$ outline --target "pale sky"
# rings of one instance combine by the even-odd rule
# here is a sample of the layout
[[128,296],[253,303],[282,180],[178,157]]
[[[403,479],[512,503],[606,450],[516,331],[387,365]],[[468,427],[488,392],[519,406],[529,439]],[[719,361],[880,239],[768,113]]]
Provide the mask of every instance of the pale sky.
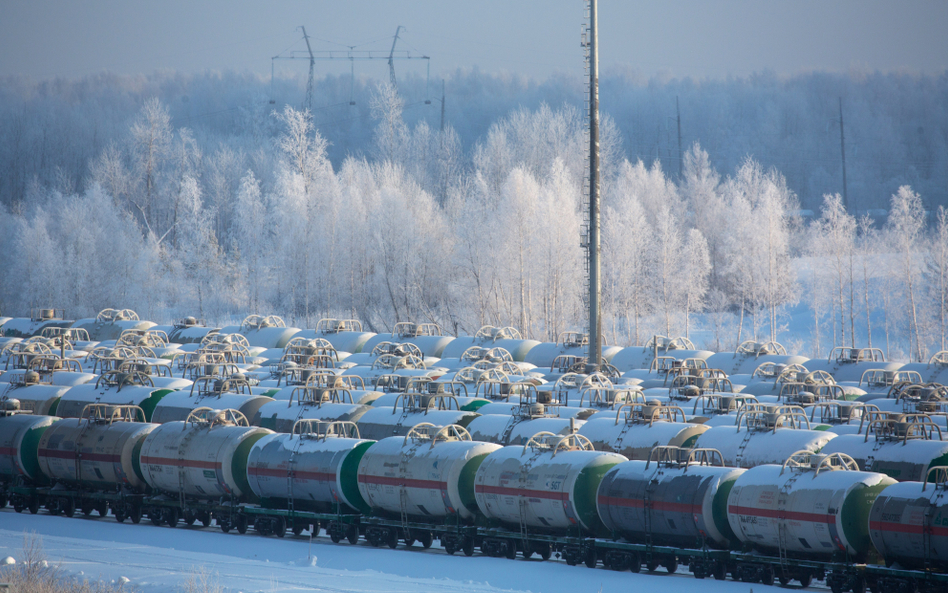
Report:
[[[21,74],[41,79],[59,76],[75,77],[105,71],[129,74],[168,69],[191,73],[207,70],[251,71],[269,75],[272,56],[305,49],[298,26],[305,26],[316,50],[345,50],[347,46],[388,52],[397,25],[405,26],[397,49],[428,55],[433,79],[459,68],[478,68],[487,72],[507,72],[541,78],[564,72],[581,75],[580,24],[583,18],[583,0],[265,0],[0,0],[0,75]],[[784,75],[813,70],[907,71],[931,74],[948,70],[948,3],[944,0],[679,0],[600,0],[600,63],[604,74],[621,68],[647,76],[655,74],[720,78],[768,69]],[[358,75],[387,77],[387,65],[381,61],[356,65]],[[348,62],[317,62],[317,74],[349,72]],[[396,70],[425,75],[423,61],[396,63]],[[305,73],[306,63],[283,61],[277,67]]]

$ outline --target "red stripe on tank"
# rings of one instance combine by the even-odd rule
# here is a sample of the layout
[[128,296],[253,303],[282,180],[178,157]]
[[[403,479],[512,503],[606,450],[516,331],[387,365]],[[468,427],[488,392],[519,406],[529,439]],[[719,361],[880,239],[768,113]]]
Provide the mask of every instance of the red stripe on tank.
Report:
[[81,461],[92,461],[112,463],[121,462],[121,456],[115,454],[85,453],[81,453],[81,456],[74,451],[66,451],[51,449],[39,449],[37,454],[41,457],[60,459],[75,460],[78,456]]
[[0,447],[0,455],[7,455],[12,456],[16,454],[17,452],[15,448],[11,447]]
[[[337,476],[333,473],[324,472],[294,471],[294,478],[300,480],[308,480],[326,482],[335,482]],[[256,467],[252,467],[247,470],[249,475],[265,477],[287,478],[289,473],[288,469]]]
[[147,456],[141,456],[141,463],[151,465],[163,465],[177,467],[182,467],[204,469],[216,469],[222,465],[220,463],[211,461],[181,460],[177,459]]
[[359,475],[358,478],[359,483],[398,486],[403,486],[411,488],[445,490],[447,489],[447,483],[433,480],[408,479],[408,478],[363,475]]
[[[649,504],[653,510],[688,514],[701,513],[701,507],[687,503],[680,503],[661,501],[654,501]],[[645,508],[645,500],[619,497],[599,496],[597,501],[601,505],[634,508]]]
[[[873,530],[901,533],[916,534],[923,534],[925,530],[923,525],[908,525],[899,523],[879,521],[870,521],[869,528]],[[943,537],[948,536],[948,527],[931,526],[928,531],[933,535]]]
[[770,509],[762,509],[758,508],[729,505],[728,512],[732,514],[787,520],[829,524],[835,524],[836,520],[836,515],[817,513],[811,513]]
[[482,485],[475,485],[475,493],[494,494],[509,496],[521,496],[529,498],[534,498],[569,501],[569,494],[566,492],[557,492],[534,490],[500,486]]

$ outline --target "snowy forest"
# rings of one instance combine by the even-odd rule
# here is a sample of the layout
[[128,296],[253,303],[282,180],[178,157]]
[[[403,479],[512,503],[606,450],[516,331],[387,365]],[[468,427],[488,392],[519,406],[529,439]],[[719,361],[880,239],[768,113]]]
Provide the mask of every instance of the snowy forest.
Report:
[[[389,331],[396,321],[436,322],[449,334],[472,333],[484,324],[516,326],[528,337],[554,341],[560,332],[584,328],[581,198],[585,163],[581,80],[561,76],[539,81],[475,71],[458,72],[446,80],[444,102],[423,79],[406,76],[397,88],[371,79],[319,78],[312,111],[301,104],[304,82],[294,78],[271,80],[235,73],[112,75],[38,81],[9,77],[0,84],[0,284],[0,315],[24,316],[34,307],[63,307],[70,318],[89,316],[106,307],[135,309],[141,317],[164,323],[189,314],[219,325],[252,313],[277,314],[298,327],[313,327],[321,317],[357,317],[372,331]],[[783,78],[769,73],[725,80],[649,79],[619,72],[601,80],[603,302],[605,339],[616,346],[642,344],[654,334],[691,336],[698,347],[726,351],[744,339],[775,339],[803,355],[824,356],[834,345],[879,346],[893,359],[922,360],[947,346],[948,300],[948,76],[812,73]],[[840,147],[840,123],[846,136],[846,201]]]

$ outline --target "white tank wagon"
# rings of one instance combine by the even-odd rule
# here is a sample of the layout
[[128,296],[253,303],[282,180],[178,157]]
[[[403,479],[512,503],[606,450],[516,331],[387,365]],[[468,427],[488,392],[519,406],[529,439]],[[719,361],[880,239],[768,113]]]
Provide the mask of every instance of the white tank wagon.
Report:
[[284,385],[274,392],[268,393],[275,401],[289,401],[298,387],[303,387],[314,390],[337,389],[347,390],[356,404],[371,405],[384,394],[379,391],[366,389],[364,380],[360,377],[352,375],[338,375],[327,372],[321,372],[308,375],[306,379],[302,380],[302,375],[294,375],[293,371],[284,374],[280,383]]
[[[627,460],[622,455],[595,451],[589,440],[578,434],[562,436],[544,432],[534,435],[524,446],[508,446],[494,452],[484,460],[477,472],[475,482],[475,494],[478,507],[486,517],[504,524],[541,532],[569,532],[602,535],[605,531],[596,508],[596,494],[602,477],[617,464]],[[531,550],[547,557],[551,551],[547,549]]]
[[828,401],[814,404],[806,408],[811,425],[827,426],[829,430],[837,434],[838,436],[864,434],[864,430],[873,419],[887,417],[888,413],[882,412],[876,405],[852,401]]
[[[41,471],[53,481],[66,487],[110,491],[118,489],[128,493],[141,493],[147,489],[141,469],[139,455],[144,440],[158,425],[144,422],[144,412],[136,406],[113,406],[105,404],[91,404],[84,410],[81,418],[67,418],[56,423],[44,433],[39,443],[38,458]],[[57,496],[54,489],[47,498],[47,507],[52,514],[63,513],[70,517],[76,510],[76,498],[72,496]],[[106,503],[101,501],[96,504],[79,498],[79,502],[87,516],[95,508],[104,516],[107,511]],[[117,519],[122,521],[132,508],[119,501],[113,501],[112,507]]]
[[[469,367],[473,367],[485,370],[496,367],[504,363],[509,363],[509,367],[515,370],[518,375],[520,370],[509,351],[501,347],[470,346],[459,355],[454,357],[444,356],[438,360],[437,366],[453,371]],[[453,343],[464,338],[456,338]]]
[[[588,345],[588,335],[581,332],[563,332],[557,338],[556,342],[543,342],[535,345],[527,353],[523,360],[541,369],[545,367],[549,368],[553,366],[555,359],[561,356],[572,356],[577,360],[585,358]],[[615,355],[620,352],[621,348],[614,346],[603,346],[602,351],[602,358],[604,362],[610,362]]]
[[[919,372],[921,378],[920,383],[935,383],[944,385],[948,383],[948,350],[942,350],[931,356],[927,364],[921,362],[904,364],[899,370]],[[2,328],[0,328],[0,333],[2,333]]]
[[153,489],[175,496],[207,500],[252,498],[252,492],[247,481],[247,460],[253,444],[273,431],[257,427],[251,427],[243,415],[233,410],[213,410],[209,408],[200,408],[193,411],[186,421],[162,424],[152,431],[145,440],[141,449],[141,466],[144,479]]
[[[20,413],[17,400],[3,397],[0,401],[0,484],[12,485],[21,477],[34,484],[43,484],[47,480],[40,470],[37,453],[40,440],[47,429],[60,419],[51,416]],[[6,507],[6,498],[0,498],[0,508]],[[0,490],[0,497],[4,496],[2,490]],[[19,511],[26,507],[20,506]]]
[[45,328],[67,328],[76,322],[69,320],[65,320],[65,309],[32,308],[30,318],[1,318],[6,320],[0,327],[0,336],[7,337],[27,338],[41,335]]
[[[556,402],[539,403],[537,399],[538,393],[531,383],[527,387],[519,396],[520,402],[507,413],[486,413],[475,419],[468,425],[468,429],[475,440],[498,443],[502,445],[524,445],[533,435],[543,432],[562,435],[574,434],[585,422],[572,416],[560,416],[561,406]],[[499,402],[480,407],[479,412],[506,405]]]
[[295,336],[302,330],[298,328],[287,327],[283,319],[275,315],[262,316],[258,315],[249,315],[238,326],[226,326],[220,329],[220,335],[238,334],[244,337],[250,346],[262,348],[282,348]]
[[627,371],[621,374],[621,379],[626,382],[634,381],[636,385],[643,389],[663,390],[667,390],[678,376],[690,374],[709,369],[706,362],[700,358],[685,358],[679,359],[668,356],[661,356],[652,361],[652,365],[647,369],[635,369]]
[[157,324],[150,321],[142,321],[136,313],[129,309],[118,310],[114,309],[104,309],[98,313],[95,318],[84,318],[76,321],[69,327],[86,330],[91,340],[100,342],[118,339],[125,330],[147,330]]
[[[472,522],[478,510],[475,494],[475,474],[487,455],[500,449],[500,445],[472,441],[470,434],[462,427],[453,424],[441,427],[425,422],[414,426],[407,435],[382,439],[370,447],[363,456],[358,469],[359,492],[374,512],[403,517],[403,522],[412,517],[422,518],[426,521],[455,517],[464,522]],[[394,548],[400,534],[409,546],[418,535],[427,548],[431,541],[431,533],[400,533],[388,528],[376,528],[369,526],[366,531],[366,539],[373,545],[377,546],[384,542]],[[453,540],[445,540],[444,544],[449,548],[458,544]]]
[[151,329],[164,331],[168,337],[168,342],[182,345],[189,344],[199,344],[210,334],[217,333],[220,328],[208,327],[205,320],[190,316],[186,316],[176,321],[170,325],[159,325],[155,326]]
[[139,372],[123,373],[116,370],[102,374],[96,382],[74,386],[62,395],[56,411],[57,416],[64,418],[73,418],[80,417],[86,405],[100,403],[112,405],[131,405],[140,407],[144,411],[146,421],[151,421],[151,415],[159,401],[174,390],[165,388],[155,388],[149,376]]
[[[348,356],[347,361],[363,367],[367,366],[371,367],[381,356],[390,355],[386,360],[396,360],[410,355],[419,361],[424,361],[425,355],[422,351],[416,344],[408,342],[403,343],[388,341],[382,341],[374,344],[373,348]],[[388,364],[386,368],[391,368],[391,364]]]
[[247,464],[247,477],[251,489],[265,508],[289,508],[292,499],[292,509],[318,512],[369,512],[369,508],[359,491],[358,468],[364,454],[375,442],[361,438],[353,422],[323,422],[316,420],[299,420],[289,433],[271,434],[257,440],[250,451]]
[[840,435],[825,445],[821,453],[843,452],[853,458],[861,470],[883,473],[898,481],[924,481],[932,467],[948,465],[948,441],[943,440],[941,428],[924,415],[907,415],[875,416],[867,420],[861,434]]
[[828,373],[838,382],[858,382],[866,370],[895,371],[903,367],[905,363],[886,362],[884,353],[878,348],[864,348],[834,347],[826,359],[812,359],[806,362],[806,367],[812,371],[824,371]]
[[381,333],[371,337],[363,345],[362,352],[371,351],[382,342],[403,343],[410,343],[416,346],[422,353],[424,358],[440,358],[444,349],[455,339],[450,336],[444,336],[441,329],[437,324],[431,323],[400,322],[395,324],[392,333]]
[[322,318],[318,321],[314,329],[302,329],[295,337],[307,339],[321,339],[326,341],[338,351],[352,354],[362,352],[366,342],[377,334],[364,331],[361,321],[353,319]]
[[0,393],[0,397],[18,399],[21,412],[39,415],[56,415],[61,396],[71,389],[71,386],[64,386],[41,383],[41,376],[35,371],[16,372],[10,371],[0,376]]
[[289,400],[272,400],[259,407],[253,416],[247,416],[253,419],[251,424],[282,433],[288,433],[292,431],[297,422],[303,420],[331,422],[335,421],[356,423],[371,407],[364,404],[355,403],[352,393],[348,389],[341,387],[298,386],[293,388]]
[[464,427],[481,414],[462,410],[457,398],[453,396],[416,393],[404,393],[398,395],[391,406],[374,406],[363,415],[357,423],[361,435],[372,440],[380,440],[387,437],[407,435],[413,426],[423,422],[444,426],[456,424]]
[[903,383],[893,385],[886,396],[875,397],[873,393],[862,397],[858,401],[870,403],[883,412],[891,414],[928,414],[931,420],[944,429],[948,429],[948,387],[935,384],[911,384]]
[[855,461],[844,454],[819,455],[808,451],[798,451],[791,456],[781,465],[763,465],[750,469],[737,478],[728,497],[728,521],[737,538],[744,544],[768,553],[779,551],[783,554],[804,558],[827,559],[836,558],[863,562],[872,548],[869,532],[869,517],[871,505],[882,491],[896,481],[882,474],[859,471]]
[[802,450],[817,453],[837,435],[827,430],[813,430],[803,409],[796,406],[777,406],[770,404],[748,404],[742,408],[734,425],[713,426],[701,435],[693,445],[698,448],[713,448],[721,452],[727,466],[747,468],[765,464],[780,463],[796,452]]
[[709,351],[696,349],[693,343],[686,337],[670,338],[666,336],[656,335],[649,339],[644,346],[633,346],[622,349],[610,359],[610,363],[623,372],[635,369],[648,369],[654,366],[657,358],[666,357],[679,360],[691,358],[705,360],[715,353]]
[[601,419],[605,418],[612,419],[620,408],[625,405],[636,403],[644,404],[646,400],[641,390],[636,387],[631,387],[623,385],[592,385],[581,390],[578,408],[592,410],[592,414],[583,418],[585,420]]
[[[40,383],[61,386],[72,386],[87,383],[98,378],[95,374],[83,371],[79,360],[70,358],[61,358],[58,354],[34,357],[24,370],[9,371],[10,374],[34,371],[40,374]],[[3,379],[7,379],[5,372]]]
[[259,357],[265,359],[267,365],[277,365],[283,363],[291,362],[298,366],[316,369],[331,369],[342,368],[342,361],[351,354],[337,350],[329,341],[321,338],[305,338],[297,334],[292,338],[281,348],[269,348],[260,353]]
[[152,422],[162,424],[168,422],[186,420],[193,410],[203,407],[210,407],[214,409],[235,409],[248,418],[254,418],[261,407],[273,401],[272,397],[252,394],[249,383],[239,374],[226,379],[208,376],[197,379],[188,391],[175,391],[164,396],[156,405],[151,417]]
[[691,414],[688,421],[705,424],[711,426],[721,424],[734,424],[738,413],[746,404],[755,404],[759,403],[756,397],[752,395],[745,395],[741,393],[730,394],[714,393],[707,393],[696,397],[690,402],[691,408],[682,407]]
[[887,565],[898,564],[907,569],[932,569],[944,571],[948,566],[948,496],[948,466],[932,467],[925,479],[919,482],[903,482],[886,487],[874,501],[869,513],[869,534],[873,544]]
[[597,450],[618,453],[629,459],[647,460],[655,447],[659,446],[692,447],[709,428],[703,425],[686,422],[683,410],[676,406],[667,406],[655,401],[622,405],[611,418],[599,418],[586,422],[579,430],[579,434],[587,438]]
[[[685,450],[676,447],[656,447],[647,461],[631,460],[613,467],[603,478],[597,494],[599,515],[608,531],[633,543],[648,541],[660,546],[728,549],[736,540],[727,518],[727,500],[735,480],[747,470],[725,467],[719,451],[703,449]],[[603,560],[606,566],[638,572],[643,559],[639,554],[612,551]],[[713,575],[722,581],[727,570],[725,563],[694,558],[689,569],[700,577]],[[650,559],[649,570],[654,570],[656,563],[660,563],[673,573],[677,567],[678,561],[675,555]]]
[[[872,395],[876,397],[886,397],[895,385],[921,385],[925,383],[919,371],[909,370],[904,366],[897,371],[888,371],[873,369],[864,371],[859,381],[854,386],[864,391],[865,395]],[[846,385],[854,385],[851,381]]]
[[373,401],[372,405],[380,407],[393,405],[399,396],[413,394],[423,397],[428,396],[446,396],[455,398],[462,411],[478,411],[482,407],[491,403],[489,399],[469,395],[466,383],[451,381],[439,381],[427,376],[409,377],[405,383],[404,389],[383,394]]
[[508,352],[513,361],[523,362],[530,350],[542,342],[534,340],[524,339],[519,331],[512,327],[496,327],[489,325],[485,325],[478,330],[474,336],[463,336],[456,338],[446,346],[440,355],[441,359],[450,358],[462,358],[464,353],[472,347],[478,347],[488,350],[496,348],[500,348]]
[[764,363],[787,366],[788,365],[805,363],[808,359],[801,356],[789,355],[784,346],[775,341],[759,342],[749,340],[741,343],[734,352],[718,352],[707,358],[707,362],[710,367],[722,369],[729,375],[749,375],[759,366]]

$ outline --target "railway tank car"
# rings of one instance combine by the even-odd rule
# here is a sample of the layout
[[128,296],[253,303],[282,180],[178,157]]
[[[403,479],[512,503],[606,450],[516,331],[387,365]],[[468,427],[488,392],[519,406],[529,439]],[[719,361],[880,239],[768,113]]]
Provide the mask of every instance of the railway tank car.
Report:
[[[215,409],[236,409],[248,418],[253,419],[262,407],[274,400],[267,395],[253,394],[247,381],[239,374],[225,379],[208,376],[197,378],[188,390],[175,391],[165,395],[156,403],[150,419],[154,423],[162,423],[186,420],[193,410],[203,407],[211,407]],[[264,394],[275,393],[274,390],[264,390]]]
[[425,359],[440,358],[447,345],[455,339],[450,336],[444,336],[440,327],[432,323],[399,322],[395,324],[392,333],[382,333],[372,336],[363,344],[361,352],[371,352],[380,344],[384,342],[399,343],[409,343],[415,345],[421,352]]
[[[289,433],[269,434],[256,441],[250,451],[247,463],[247,478],[249,486],[263,507],[270,509],[287,509],[328,513],[368,513],[370,508],[360,493],[358,482],[358,469],[365,452],[376,442],[359,438],[358,428],[351,422],[321,422],[317,420],[299,420]],[[259,532],[270,532],[281,535],[288,525],[297,536],[310,525],[307,521],[275,515],[254,520],[254,528]],[[358,532],[350,527],[344,530],[335,529],[327,523],[326,527],[336,543],[345,535],[351,542],[358,537]]]
[[734,467],[751,468],[759,465],[781,463],[796,451],[804,449],[816,453],[838,435],[827,430],[812,430],[807,417],[801,408],[790,406],[779,407],[771,404],[747,404],[740,410],[736,425],[724,425],[714,426],[699,436],[694,446],[700,448],[712,448],[722,452],[726,465]]
[[942,430],[927,417],[918,415],[895,415],[866,421],[862,434],[841,435],[828,442],[821,452],[826,453],[842,452],[852,457],[863,470],[883,473],[899,481],[925,481],[931,467],[948,465],[948,441],[942,440]]
[[521,333],[514,327],[496,327],[488,325],[482,327],[472,336],[462,336],[456,338],[446,345],[439,358],[460,358],[470,347],[478,347],[486,349],[501,348],[507,351],[515,362],[523,362],[530,350],[542,343],[535,340],[523,339]]
[[[144,412],[136,406],[112,406],[105,404],[91,404],[84,409],[80,418],[61,419],[44,432],[38,446],[37,455],[40,469],[51,481],[69,488],[87,491],[114,491],[118,489],[128,492],[143,492],[146,488],[139,461],[139,452],[145,439],[158,425],[144,422]],[[46,498],[46,505],[52,514],[62,513],[70,517],[75,512],[77,504],[88,515],[94,507],[104,517],[108,507],[104,500],[95,501],[86,495],[69,492],[58,494],[54,488]],[[112,502],[113,511],[117,518],[126,516],[134,510],[119,500]]]
[[[250,451],[255,443],[273,431],[249,425],[247,418],[235,410],[213,410],[209,408],[200,408],[193,411],[186,421],[162,424],[148,434],[141,447],[140,463],[144,480],[154,490],[179,499],[202,501],[226,499],[237,500],[254,499],[247,478],[247,463]],[[179,517],[179,508],[174,506],[149,507],[148,512],[155,524],[165,522],[174,527]]]
[[[650,541],[659,546],[704,547],[728,549],[736,540],[727,518],[727,500],[734,482],[747,470],[725,467],[720,452],[706,449],[683,449],[676,447],[655,447],[648,461],[632,460],[615,466],[603,477],[597,496],[599,516],[608,530],[630,542]],[[638,573],[644,557],[637,553],[609,552],[603,559],[604,564],[615,569],[629,569]],[[695,574],[723,579],[727,564],[718,561],[706,562],[694,558],[690,567]],[[658,561],[672,573],[678,567],[675,556],[659,556]],[[654,556],[647,568],[653,571],[656,560]]]
[[363,414],[357,423],[361,435],[365,438],[377,440],[392,436],[406,436],[412,427],[421,422],[427,422],[441,426],[456,424],[465,428],[474,418],[478,417],[479,413],[462,410],[457,398],[449,395],[434,395],[413,392],[399,394],[392,405],[374,406]]
[[[0,484],[3,488],[0,493],[0,509],[7,504],[7,496],[6,489],[23,480],[32,484],[42,484],[47,481],[40,469],[37,453],[39,444],[45,431],[60,419],[49,416],[38,416],[18,412],[16,400],[0,400]],[[14,497],[14,505],[20,510],[26,507],[26,503],[21,503]],[[37,512],[38,508],[30,510]]]
[[[475,495],[478,507],[487,518],[503,525],[542,532],[604,535],[605,529],[597,511],[596,494],[603,476],[614,466],[628,460],[619,454],[595,451],[589,439],[576,434],[564,436],[543,432],[533,436],[525,445],[504,447],[488,455],[478,469],[475,480]],[[519,546],[514,538],[488,539],[482,545],[489,554],[514,556]],[[539,545],[533,550],[521,550],[526,557],[535,552],[547,559],[551,552],[549,546]]]
[[61,396],[56,411],[57,416],[64,418],[79,418],[86,405],[100,403],[115,405],[132,405],[140,407],[144,412],[146,421],[150,421],[157,404],[164,396],[175,390],[167,388],[156,388],[148,375],[135,371],[127,373],[115,370],[104,373],[93,383],[88,383],[72,387]]
[[69,327],[77,329],[82,329],[86,331],[91,340],[99,342],[119,339],[122,333],[128,330],[145,331],[156,325],[154,322],[141,320],[136,312],[129,309],[118,310],[108,308],[99,312],[95,318],[86,318],[77,320]]
[[[442,427],[429,423],[420,423],[413,427],[407,435],[385,438],[372,445],[363,455],[358,467],[358,483],[359,493],[373,511],[397,516],[418,517],[438,521],[454,516],[463,521],[472,521],[478,512],[475,490],[475,474],[487,455],[500,449],[499,445],[474,441],[463,427],[452,425]],[[407,541],[416,539],[414,533],[390,529],[368,527],[366,533],[367,541],[376,546],[384,542],[394,548],[400,536]],[[458,549],[460,542],[442,540],[446,548]],[[428,533],[419,534],[427,548],[431,544]]]
[[[869,515],[869,533],[872,541],[887,566],[896,563],[905,568],[922,569],[948,570],[948,498],[945,493],[948,488],[948,466],[939,466],[931,469],[923,481],[903,482],[886,487],[873,502]],[[889,583],[879,583],[884,587]]]
[[591,419],[579,428],[579,433],[589,439],[597,450],[618,453],[629,459],[647,460],[655,446],[691,447],[710,428],[704,425],[685,422],[684,412],[678,406],[666,406],[654,402],[626,404],[617,409],[613,416]]
[[5,373],[0,377],[0,396],[20,401],[20,410],[38,415],[55,415],[61,398],[72,386],[47,384],[42,382],[40,374],[35,371],[27,371],[22,373],[11,372]]
[[[885,488],[897,482],[883,474],[860,471],[854,460],[844,454],[820,455],[807,451],[797,451],[781,465],[763,465],[747,470],[735,482],[728,497],[728,521],[737,538],[748,547],[764,552],[804,558],[864,562],[873,547],[869,534],[869,516],[871,505]],[[762,570],[756,577],[768,585],[775,576],[770,568],[745,565],[740,568],[745,571]],[[834,590],[859,589],[859,583],[830,583]],[[798,572],[792,575],[775,575],[798,579],[808,585],[809,575]]]

